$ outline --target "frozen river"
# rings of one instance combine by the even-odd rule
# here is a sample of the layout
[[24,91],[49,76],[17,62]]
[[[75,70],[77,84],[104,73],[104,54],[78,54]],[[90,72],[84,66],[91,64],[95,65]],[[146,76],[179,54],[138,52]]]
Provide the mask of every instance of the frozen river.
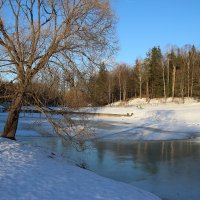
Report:
[[54,137],[18,137],[18,141],[22,141],[47,148],[68,158],[75,161],[90,170],[100,175],[116,180],[128,183],[151,192],[166,200],[186,200],[190,199],[195,200],[199,200],[200,194],[199,188],[200,182],[200,140],[197,139],[193,140],[162,141],[134,142],[114,141],[116,142],[101,140],[101,139],[88,142],[89,148],[83,152],[78,152],[69,144],[60,138]]
[[[21,116],[17,134],[17,140],[46,148],[76,162],[90,170],[100,175],[116,180],[128,183],[153,193],[165,200],[199,200],[200,194],[199,186],[200,184],[200,124],[199,120],[200,106],[196,105],[182,105],[147,107],[143,109],[137,109],[136,107],[121,108],[111,108],[114,109],[119,109],[120,113],[133,112],[134,116],[127,118],[95,118],[91,123],[96,130],[96,137],[92,141],[88,142],[90,148],[83,152],[77,152],[70,144],[58,137],[40,137],[46,135],[52,132],[52,129],[46,120],[37,116]],[[0,132],[2,131],[7,114],[3,113],[0,117]],[[106,108],[102,112],[108,112],[110,108]],[[111,114],[116,112],[111,110]]]

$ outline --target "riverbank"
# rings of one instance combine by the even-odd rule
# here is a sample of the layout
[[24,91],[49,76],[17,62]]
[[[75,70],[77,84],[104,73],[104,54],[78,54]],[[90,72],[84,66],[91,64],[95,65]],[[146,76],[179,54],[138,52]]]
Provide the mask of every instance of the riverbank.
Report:
[[82,200],[109,199],[130,200],[134,199],[143,200],[159,200],[159,198],[154,195],[124,183],[114,181],[97,175],[92,172],[82,169],[76,166],[62,157],[50,152],[46,151],[41,148],[8,140],[6,139],[0,138],[0,179],[1,187],[0,185],[1,200],[10,200],[43,199],[53,200],[55,199]]
[[[81,109],[81,111],[88,112],[92,112],[123,115],[129,114],[129,117],[125,116],[120,117],[106,116],[88,116],[88,125],[92,127],[95,131],[95,133],[92,137],[93,139],[110,140],[120,140],[139,141],[143,140],[147,141],[152,140],[166,140],[189,139],[200,138],[200,102],[188,102],[183,104],[171,103],[143,104],[138,104],[138,99],[135,104],[126,106],[121,106],[90,108]],[[45,136],[53,134],[53,130],[45,117],[37,113],[22,113],[19,120],[19,124],[17,132],[17,136]],[[7,113],[0,113],[0,132],[2,132],[7,117]],[[78,120],[80,116],[77,116],[73,119]]]
[[[157,197],[129,185],[113,181],[99,176],[89,171],[77,167],[73,164],[66,161],[63,157],[57,156],[42,149],[0,138],[0,179],[1,185],[0,189],[1,195],[0,199],[67,199],[101,199],[137,199],[141,200],[158,199]],[[182,104],[167,104],[163,103],[159,104],[132,105],[119,107],[86,108],[86,112],[110,113],[115,114],[134,113],[129,117],[109,117],[101,116],[89,117],[89,122],[96,132],[92,139],[111,141],[132,141],[163,140],[188,139],[199,140],[200,134],[200,103],[195,102]],[[43,136],[52,134],[52,128],[46,119],[38,113],[32,114],[21,114],[17,132],[17,136]],[[0,113],[0,131],[1,133],[7,117],[7,113]]]
[[130,117],[112,118],[98,117],[91,119],[96,123],[95,127],[96,133],[96,137],[101,139],[108,140],[130,140],[139,141],[143,140],[147,141],[152,140],[164,140],[191,139],[200,137],[200,103],[191,103],[179,104],[171,103],[167,104],[163,103],[153,105],[149,104],[137,106],[126,106],[108,107],[96,108],[97,112],[112,113],[132,113],[134,114]]

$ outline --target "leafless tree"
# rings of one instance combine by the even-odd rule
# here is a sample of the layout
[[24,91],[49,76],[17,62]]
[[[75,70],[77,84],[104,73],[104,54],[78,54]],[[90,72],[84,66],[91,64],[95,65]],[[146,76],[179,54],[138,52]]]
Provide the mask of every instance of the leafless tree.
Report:
[[115,70],[115,73],[117,80],[118,85],[117,83],[118,86],[119,92],[119,99],[121,103],[122,99],[122,83],[121,70],[122,72],[120,65],[118,65]]
[[[166,94],[166,86],[165,73],[165,60],[166,59],[162,58],[162,71],[163,85],[163,94],[166,102],[167,95]],[[166,60],[167,62],[168,64],[168,60]]]
[[144,78],[143,76],[145,83],[145,89],[146,97],[146,101],[149,101],[150,96],[149,91],[149,68],[148,70],[149,66],[149,60],[147,59],[145,59],[143,63],[144,71]]
[[115,73],[118,80],[119,96],[119,100],[122,101],[122,96],[124,101],[126,100],[127,90],[127,85],[129,73],[129,69],[127,64],[118,64],[115,70]]
[[176,77],[176,66],[177,65],[173,64],[173,73],[172,86],[172,101],[174,101],[175,93]]
[[8,73],[17,84],[16,91],[14,95],[8,118],[5,125],[4,131],[2,136],[8,138],[15,139],[15,135],[18,123],[19,116],[24,97],[29,93],[29,88],[32,82],[39,72],[47,67],[58,65],[64,60],[77,66],[82,66],[88,62],[96,64],[101,56],[107,55],[113,51],[114,38],[113,29],[115,23],[114,16],[111,10],[108,0],[6,0],[8,1],[0,0],[0,69],[1,73]]
[[137,72],[139,81],[139,98],[142,98],[142,85],[144,81],[143,79],[145,75],[144,72],[145,74],[145,70],[144,61],[141,59],[137,59],[136,62],[135,68]]

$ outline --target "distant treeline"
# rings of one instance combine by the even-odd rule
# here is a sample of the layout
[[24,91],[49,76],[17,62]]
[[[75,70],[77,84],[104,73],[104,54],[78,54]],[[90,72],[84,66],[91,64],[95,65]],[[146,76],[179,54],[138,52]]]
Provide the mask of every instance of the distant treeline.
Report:
[[[81,72],[73,69],[66,71],[59,71],[55,70],[48,73],[42,74],[36,78],[29,88],[30,91],[24,100],[24,104],[39,104],[55,106],[60,105],[75,107],[86,106],[91,105],[96,106],[109,104],[118,101],[126,101],[131,98],[137,97],[150,99],[152,98],[183,97],[200,97],[200,51],[193,45],[186,45],[182,48],[174,47],[162,54],[160,47],[154,47],[148,51],[145,59],[137,59],[132,67],[125,63],[115,64],[112,68],[112,70],[108,70],[108,66],[104,63],[100,65],[98,70],[92,72],[88,70]],[[0,89],[1,101],[9,101],[17,86],[17,83],[11,83],[1,80],[0,83]]]
[[137,59],[134,65],[132,66],[125,64],[117,64],[112,71],[107,71],[105,65],[101,65],[99,72],[92,77],[89,82],[91,91],[90,95],[93,103],[98,105],[107,104],[116,101],[125,101],[130,98],[137,97],[141,98],[144,97],[148,99],[154,98],[181,97],[181,98],[188,97],[200,97],[200,51],[193,45],[186,45],[182,48],[173,47],[168,51],[162,54],[160,47],[154,47],[148,51],[145,59]]

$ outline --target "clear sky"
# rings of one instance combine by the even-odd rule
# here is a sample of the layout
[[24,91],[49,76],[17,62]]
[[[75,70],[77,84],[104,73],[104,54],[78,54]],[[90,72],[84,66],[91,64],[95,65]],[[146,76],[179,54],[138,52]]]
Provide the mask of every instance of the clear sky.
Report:
[[200,40],[200,0],[111,0],[113,8],[118,18],[117,31],[119,42],[120,50],[117,56],[117,62],[126,62],[130,64],[133,64],[136,58],[140,57],[144,58],[148,50],[154,46],[160,46],[162,50],[165,50],[169,44],[176,45],[180,47],[186,44],[194,44],[199,48]]

